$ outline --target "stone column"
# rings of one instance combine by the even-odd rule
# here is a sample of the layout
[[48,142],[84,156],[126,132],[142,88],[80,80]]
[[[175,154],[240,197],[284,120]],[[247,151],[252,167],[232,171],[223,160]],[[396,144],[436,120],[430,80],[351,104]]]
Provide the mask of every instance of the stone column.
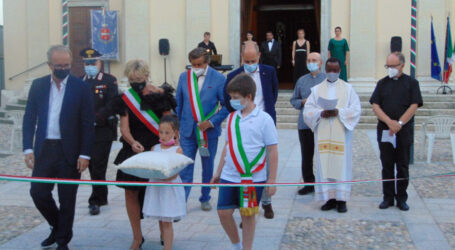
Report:
[[[124,17],[120,17],[121,22],[120,37],[121,41],[120,46],[122,61],[126,63],[128,60],[140,58],[146,61],[150,64],[150,11],[150,0],[135,0],[133,1],[123,1],[123,13],[119,13]],[[120,81],[119,87],[123,90],[127,88],[128,80],[124,76]]]
[[125,62],[131,59],[140,58],[145,60],[150,63],[150,11],[149,0],[135,0],[133,1],[124,1],[124,11],[122,19],[125,21],[122,30],[124,34],[123,37],[123,51]]
[[321,21],[320,28],[320,38],[321,50],[320,48],[322,58],[324,62],[327,60],[328,54],[328,50],[327,50],[330,37],[331,27],[330,29],[331,21],[331,1],[329,0],[321,0],[321,6],[320,10],[321,12],[320,17]]
[[348,71],[349,81],[355,84],[357,82],[366,83],[371,83],[375,82],[376,56],[376,0],[351,0],[351,10],[350,45],[350,62],[348,66]]
[[211,23],[210,4],[210,0],[199,0],[196,2],[193,0],[187,0],[186,3],[186,50],[188,54],[192,49],[196,48],[198,44],[203,40],[203,36],[204,32],[210,32],[211,28]]
[[239,67],[240,63],[240,50],[241,23],[240,25],[241,19],[241,4],[240,0],[229,0],[229,40],[230,47],[229,51],[230,57],[230,64],[234,65],[234,69],[235,68]]

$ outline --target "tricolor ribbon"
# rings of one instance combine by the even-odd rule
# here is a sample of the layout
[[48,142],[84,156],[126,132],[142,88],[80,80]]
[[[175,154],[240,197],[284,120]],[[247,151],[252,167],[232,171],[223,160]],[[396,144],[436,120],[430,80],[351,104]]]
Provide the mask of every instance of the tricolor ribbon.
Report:
[[245,185],[240,187],[240,213],[245,216],[251,216],[259,213],[256,189],[254,186],[250,186],[253,182],[253,173],[256,173],[263,169],[266,163],[266,155],[265,153],[266,149],[264,146],[251,163],[249,162],[242,143],[242,137],[240,131],[240,115],[236,112],[232,112],[228,119],[228,141],[229,151],[235,166],[241,177],[241,184]]
[[[219,104],[207,115],[204,114],[200,97],[198,82],[197,76],[191,68],[187,72],[187,81],[190,99],[192,113],[194,120],[198,123],[205,121],[211,118],[218,110]],[[202,131],[196,126],[196,132],[198,147],[208,148],[208,139],[206,131]]]
[[130,87],[122,96],[122,98],[125,102],[129,108],[144,125],[157,136],[159,135],[159,119],[157,115],[151,110],[150,109],[146,110],[142,110],[140,109],[140,105],[142,101],[139,95],[131,88]]
[[442,178],[455,177],[455,172],[449,172],[440,174],[426,175],[409,178],[378,179],[370,179],[346,181],[324,182],[318,182],[306,183],[302,182],[290,183],[253,183],[249,184],[235,183],[218,183],[214,184],[204,183],[183,183],[161,182],[142,182],[120,181],[85,180],[75,179],[50,178],[21,176],[13,175],[0,175],[0,181],[6,181],[27,182],[36,183],[59,184],[86,185],[111,186],[113,185],[126,186],[173,186],[206,187],[292,187],[329,185],[350,184],[358,184],[373,183],[393,181],[421,179],[426,178]]

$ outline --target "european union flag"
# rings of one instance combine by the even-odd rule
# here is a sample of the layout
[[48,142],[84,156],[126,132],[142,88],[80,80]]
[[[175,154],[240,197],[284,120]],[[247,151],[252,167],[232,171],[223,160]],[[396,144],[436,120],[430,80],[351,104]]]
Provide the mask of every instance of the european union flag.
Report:
[[441,67],[438,55],[436,44],[435,36],[434,34],[433,21],[431,21],[431,77],[439,81],[442,81],[441,72]]

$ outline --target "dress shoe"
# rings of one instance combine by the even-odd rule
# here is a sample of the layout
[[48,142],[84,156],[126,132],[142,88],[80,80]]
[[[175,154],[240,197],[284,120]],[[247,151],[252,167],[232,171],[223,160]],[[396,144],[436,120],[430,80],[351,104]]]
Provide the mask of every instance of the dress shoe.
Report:
[[300,195],[304,195],[312,193],[314,193],[314,187],[312,186],[308,186],[304,187],[298,191],[299,196]]
[[400,210],[404,211],[408,211],[409,210],[409,206],[405,203],[407,202],[402,201],[401,202],[397,202],[397,206]]
[[209,201],[205,202],[201,202],[201,209],[204,211],[211,211],[212,207]]
[[274,212],[272,208],[272,204],[270,204],[266,205],[262,204],[262,208],[264,209],[264,217],[267,219],[273,219],[274,217]]
[[394,205],[394,202],[392,201],[385,201],[385,200],[381,202],[379,206],[379,209],[387,209],[389,207]]
[[69,250],[68,246],[66,244],[64,245],[58,245],[57,250]]
[[243,229],[243,224],[244,223],[240,222],[239,227],[241,229]]
[[343,213],[347,212],[347,208],[346,201],[337,201],[337,210],[339,213]]
[[321,205],[321,210],[324,211],[332,210],[333,209],[337,208],[337,203],[335,199],[329,199],[322,207]]
[[100,207],[97,205],[89,205],[89,213],[92,215],[98,215],[100,212]]
[[41,242],[41,247],[44,249],[48,248],[52,248],[55,247],[56,239],[55,237],[56,231],[57,230],[51,229],[51,232],[49,236],[45,240]]

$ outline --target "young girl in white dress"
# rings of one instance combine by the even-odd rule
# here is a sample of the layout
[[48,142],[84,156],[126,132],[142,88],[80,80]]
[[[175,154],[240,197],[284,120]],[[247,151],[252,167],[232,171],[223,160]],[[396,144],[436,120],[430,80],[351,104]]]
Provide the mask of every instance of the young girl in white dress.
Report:
[[[186,205],[184,187],[182,186],[147,186],[144,200],[143,213],[145,217],[153,218],[159,220],[159,225],[162,238],[162,244],[164,241],[164,250],[172,249],[173,235],[173,221],[182,219],[186,214]],[[177,117],[169,115],[161,117],[159,128],[159,133],[160,143],[152,147],[151,151],[172,152],[183,154],[181,147],[178,144],[178,140],[179,122]],[[180,183],[182,182],[178,174],[168,179],[151,179],[150,182],[157,182],[161,181],[165,182]]]

